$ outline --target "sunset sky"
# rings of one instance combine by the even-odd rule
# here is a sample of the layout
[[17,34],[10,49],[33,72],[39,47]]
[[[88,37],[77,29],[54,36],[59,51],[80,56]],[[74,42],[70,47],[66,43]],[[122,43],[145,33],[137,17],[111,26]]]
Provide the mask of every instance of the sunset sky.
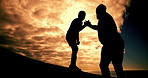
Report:
[[148,47],[148,39],[147,32],[148,34],[147,25],[148,23],[147,22],[144,18],[148,16],[147,14],[148,14],[145,10],[147,6],[146,2],[144,1],[146,0],[132,0],[131,3],[129,10],[128,8],[129,15],[127,19],[125,20],[124,25],[122,29],[122,35],[125,41],[126,45],[126,51],[127,51],[125,55],[124,66],[128,68],[129,69],[144,69],[148,70],[148,50],[147,45]]
[[[95,9],[98,5],[102,3],[107,6],[107,10],[113,17],[117,25],[118,31],[122,36],[125,41],[126,46],[125,49],[125,54],[124,61],[123,65],[125,70],[132,69],[136,70],[139,69],[148,69],[148,60],[147,37],[144,35],[146,31],[145,28],[145,22],[141,20],[146,16],[144,17],[142,8],[146,8],[141,4],[145,3],[141,1],[136,2],[136,0],[79,0],[6,0],[0,0],[0,45],[9,49],[15,52],[24,56],[42,61],[52,64],[68,67],[70,62],[71,54],[71,49],[68,45],[65,39],[65,35],[70,25],[71,21],[77,17],[78,12],[82,10],[86,12],[86,16],[85,20],[90,20],[92,24],[97,24],[97,21],[95,13]],[[85,71],[89,70],[93,71],[94,70],[100,70],[98,65],[100,61],[100,54],[102,45],[98,42],[97,32],[87,27],[80,32],[80,40],[81,44],[79,46],[78,60],[77,63],[78,67]],[[113,69],[112,65],[110,65],[110,69]]]

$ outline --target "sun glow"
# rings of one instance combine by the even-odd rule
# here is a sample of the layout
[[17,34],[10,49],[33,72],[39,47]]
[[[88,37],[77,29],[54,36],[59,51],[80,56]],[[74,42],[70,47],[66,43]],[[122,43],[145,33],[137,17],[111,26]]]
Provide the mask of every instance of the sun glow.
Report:
[[[84,0],[32,0],[1,0],[0,3],[0,18],[0,26],[1,32],[0,30],[0,35],[6,35],[10,38],[12,38],[12,41],[16,44],[12,45],[7,44],[8,49],[9,48],[11,48],[21,55],[23,55],[49,63],[64,66],[68,67],[67,66],[69,65],[71,53],[71,49],[68,45],[65,39],[65,35],[73,19],[77,18],[78,14],[78,12],[82,10],[86,12],[86,17],[84,21],[86,20],[90,20],[92,24],[96,25],[98,21],[96,18],[95,10],[97,6],[103,2],[107,7],[107,10],[114,18],[118,28],[119,33],[123,22],[124,21],[122,17],[126,9],[125,6],[129,5],[129,0],[113,0],[115,1],[109,0]],[[99,58],[100,60],[100,54],[101,48],[102,46],[98,40],[97,33],[97,32],[93,30],[88,27],[85,28],[85,29],[80,32],[80,40],[81,44],[79,46],[78,63],[77,63],[82,69],[87,70],[87,68],[92,69],[92,70],[98,68]]]
[[63,24],[60,24],[59,26],[63,31],[67,31],[73,19],[77,18],[78,16],[78,12],[82,10],[85,10],[84,5],[85,4],[78,3],[74,3],[72,2],[70,6],[70,7],[67,8],[61,15],[61,19],[63,20]]

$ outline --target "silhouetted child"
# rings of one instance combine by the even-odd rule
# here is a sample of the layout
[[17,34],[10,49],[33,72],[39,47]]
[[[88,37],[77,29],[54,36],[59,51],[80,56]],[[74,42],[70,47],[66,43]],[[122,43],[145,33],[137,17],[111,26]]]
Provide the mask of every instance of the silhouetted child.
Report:
[[81,70],[76,66],[77,54],[78,50],[78,46],[76,46],[80,44],[79,37],[79,33],[82,29],[86,27],[85,23],[84,26],[82,26],[83,22],[81,22],[85,19],[86,13],[84,11],[80,11],[78,14],[78,18],[75,18],[72,22],[68,30],[66,35],[66,39],[68,43],[72,50],[71,61],[70,65],[69,66],[70,69],[75,70]]
[[101,4],[96,8],[96,13],[98,21],[99,19],[98,25],[91,25],[90,21],[89,24],[87,21],[87,25],[89,25],[89,27],[93,29],[98,31],[98,36],[99,40],[103,45],[101,53],[101,56],[100,67],[102,74],[103,78],[109,78],[111,77],[109,69],[109,65],[111,61],[113,65],[116,73],[117,74],[117,78],[124,78],[122,63],[123,59],[124,49],[124,42],[122,38],[118,32],[117,33],[117,28],[114,20],[112,16],[106,12],[106,6],[102,4]]

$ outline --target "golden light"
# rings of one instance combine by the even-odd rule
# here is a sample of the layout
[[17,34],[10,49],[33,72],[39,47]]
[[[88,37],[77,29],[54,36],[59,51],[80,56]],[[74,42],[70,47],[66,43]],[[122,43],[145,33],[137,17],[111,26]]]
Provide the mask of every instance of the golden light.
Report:
[[[0,17],[4,17],[5,19],[4,20],[0,20],[1,24],[0,24],[1,34],[11,36],[16,44],[12,45],[0,45],[8,48],[12,48],[15,52],[20,54],[31,58],[40,60],[45,62],[62,66],[68,67],[70,61],[71,55],[71,49],[68,45],[65,39],[65,35],[73,19],[77,18],[78,12],[82,10],[86,12],[86,19],[84,20],[90,20],[92,24],[97,24],[98,20],[96,19],[95,8],[101,3],[105,4],[107,6],[107,10],[113,17],[118,27],[118,31],[120,32],[121,25],[122,25],[124,21],[122,17],[126,9],[127,8],[123,7],[129,5],[130,0],[77,0],[6,0],[1,0],[0,6],[1,5],[0,11],[1,9]],[[98,66],[100,59],[100,54],[101,48],[102,46],[98,40],[97,33],[97,32],[93,30],[88,27],[85,28],[85,29],[81,31],[80,35],[80,39],[81,43],[79,46],[78,60],[77,63],[78,65],[81,69],[86,71],[99,70]]]

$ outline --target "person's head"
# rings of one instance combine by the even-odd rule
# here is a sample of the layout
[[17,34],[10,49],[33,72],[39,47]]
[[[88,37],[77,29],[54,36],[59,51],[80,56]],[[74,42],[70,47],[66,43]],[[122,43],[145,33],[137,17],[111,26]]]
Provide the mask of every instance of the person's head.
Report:
[[79,11],[78,16],[79,19],[84,20],[86,15],[85,11]]
[[100,4],[96,9],[97,19],[101,16],[106,13],[106,6],[104,4]]

